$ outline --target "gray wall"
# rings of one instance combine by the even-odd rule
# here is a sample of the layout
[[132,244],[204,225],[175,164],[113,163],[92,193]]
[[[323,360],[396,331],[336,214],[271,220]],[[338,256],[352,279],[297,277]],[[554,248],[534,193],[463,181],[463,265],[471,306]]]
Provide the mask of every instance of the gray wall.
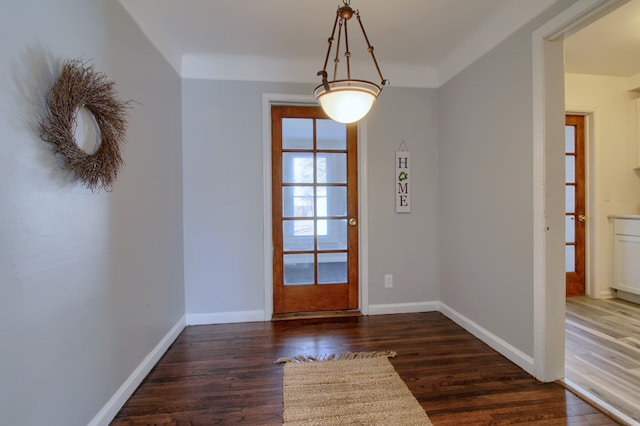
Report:
[[[85,425],[96,415],[151,350],[184,315],[184,300],[182,251],[182,191],[180,78],[141,33],[122,7],[114,0],[21,1],[4,1],[0,15],[0,147],[0,367],[0,423],[8,425]],[[91,193],[80,184],[70,182],[59,161],[34,129],[45,92],[57,73],[62,60],[80,57],[93,61],[97,68],[115,82],[120,99],[137,101],[130,111],[127,141],[123,154],[126,164],[111,192]]]
[[[367,119],[368,154],[367,158],[369,197],[367,208],[369,217],[369,283],[370,305],[440,301],[439,285],[438,220],[439,167],[438,156],[438,142],[439,134],[437,89],[390,88],[384,90],[379,100]],[[403,140],[411,154],[411,213],[395,213],[395,153]],[[394,289],[385,289],[383,285],[384,274],[393,274]]]
[[440,289],[442,302],[526,354],[533,357],[533,215],[532,32],[575,1],[560,2],[507,39],[440,88],[440,238]]
[[306,85],[199,80],[184,79],[182,88],[184,187],[184,233],[186,308],[188,314],[205,314],[260,310],[264,306],[263,201],[263,172],[262,93],[307,94],[314,88]]
[[[112,0],[50,2],[42,0],[28,0],[6,4],[0,17],[0,53],[4,59],[0,76],[0,340],[2,344],[0,410],[5,424],[81,425],[89,422],[137,366],[185,313],[218,314],[261,310],[264,305],[264,234],[262,93],[309,94],[314,85],[188,80],[182,81],[144,37],[118,3]],[[531,31],[562,9],[557,7],[535,23],[528,25],[437,90],[387,87],[363,126],[367,137],[361,165],[368,172],[367,210],[369,303],[376,306],[440,301],[527,354],[533,354]],[[79,184],[73,184],[32,127],[45,91],[63,59],[82,56],[91,60],[116,83],[121,99],[135,99],[124,151],[125,164],[112,193],[90,193]],[[394,213],[394,152],[404,139],[412,155],[412,214]],[[383,274],[394,273],[394,289],[383,289]]]
[[[263,242],[264,231],[262,94],[307,95],[312,93],[314,85],[195,80],[183,80],[183,132],[185,275],[187,314],[214,314],[223,319],[227,313],[263,310],[265,289]],[[367,120],[367,155],[360,164],[368,169],[369,204],[360,208],[369,210],[369,285],[371,305],[438,301],[437,216],[438,158],[437,91],[426,89],[386,88]],[[396,214],[394,209],[395,153],[404,139],[412,154],[412,214]],[[394,274],[394,289],[383,289],[383,276],[386,272]]]

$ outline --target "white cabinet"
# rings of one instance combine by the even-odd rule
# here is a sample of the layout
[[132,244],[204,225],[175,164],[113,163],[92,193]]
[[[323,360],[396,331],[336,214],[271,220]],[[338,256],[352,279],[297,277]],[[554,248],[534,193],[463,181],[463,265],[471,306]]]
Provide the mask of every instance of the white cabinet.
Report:
[[622,216],[620,217],[612,217],[612,277],[613,281],[611,287],[617,290],[634,294],[640,295],[640,216]]

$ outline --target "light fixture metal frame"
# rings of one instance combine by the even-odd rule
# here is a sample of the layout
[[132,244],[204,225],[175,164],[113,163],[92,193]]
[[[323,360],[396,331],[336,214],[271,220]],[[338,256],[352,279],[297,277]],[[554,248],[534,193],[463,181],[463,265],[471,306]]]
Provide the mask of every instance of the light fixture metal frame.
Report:
[[[345,90],[347,89],[371,93],[376,100],[383,88],[388,82],[383,76],[374,52],[374,47],[371,45],[360,16],[359,10],[355,10],[350,7],[350,0],[343,0],[343,6],[338,7],[331,35],[328,41],[328,47],[324,63],[323,69],[318,71],[317,75],[322,77],[322,83],[315,88],[314,94],[318,101],[320,97],[335,90]],[[367,50],[371,57],[381,81],[379,85],[366,80],[351,79],[351,53],[349,49],[348,26],[348,22],[354,14],[355,15],[367,46]],[[346,61],[347,79],[337,79],[338,71],[338,66],[340,62],[340,45],[343,32],[345,48],[344,55]],[[338,36],[334,60],[333,80],[328,80],[327,68],[333,45],[336,42],[335,35],[338,29]]]

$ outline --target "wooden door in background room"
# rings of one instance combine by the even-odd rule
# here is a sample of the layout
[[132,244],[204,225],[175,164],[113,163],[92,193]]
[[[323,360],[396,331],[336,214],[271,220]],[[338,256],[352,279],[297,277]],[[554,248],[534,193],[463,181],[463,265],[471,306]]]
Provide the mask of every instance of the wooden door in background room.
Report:
[[565,182],[565,229],[566,235],[565,239],[566,269],[566,297],[585,295],[585,190],[585,117],[578,115],[565,115],[565,171],[566,175]]
[[301,313],[358,310],[358,218],[357,125],[338,123],[328,118],[319,107],[287,106],[272,106],[272,189],[273,289],[274,316]]

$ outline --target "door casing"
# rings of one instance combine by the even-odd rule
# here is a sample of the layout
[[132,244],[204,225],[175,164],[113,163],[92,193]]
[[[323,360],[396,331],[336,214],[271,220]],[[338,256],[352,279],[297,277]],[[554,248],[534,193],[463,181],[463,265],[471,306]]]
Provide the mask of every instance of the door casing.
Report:
[[[263,244],[264,298],[263,321],[271,321],[273,314],[273,285],[272,271],[273,259],[272,232],[271,155],[271,105],[282,105],[317,106],[315,98],[311,95],[302,95],[275,93],[262,93],[262,126],[263,144],[262,148],[263,172]],[[358,181],[359,189],[358,193],[359,227],[359,310],[364,315],[369,314],[368,267],[368,224],[369,220],[367,210],[361,207],[368,205],[368,170],[366,166],[367,150],[367,121],[365,117],[358,123]]]
[[[314,313],[340,311],[356,311],[359,307],[359,291],[358,224],[357,124],[339,125],[344,131],[344,148],[338,149],[316,146],[316,125],[313,126],[313,146],[302,149],[298,147],[283,148],[284,136],[284,119],[296,118],[319,123],[331,121],[319,106],[272,105],[272,212],[274,259],[273,267],[274,287],[274,315],[288,315],[298,313]],[[327,233],[323,236],[316,233],[316,226],[323,221],[323,215],[317,211],[317,187],[344,189],[345,211],[337,210],[328,215]],[[297,284],[285,284],[285,257],[300,256],[313,257],[314,275],[312,282]],[[310,153],[313,159],[313,180],[283,181],[284,158],[308,158]],[[282,191],[286,188],[304,188],[312,191],[313,207],[310,213],[306,192],[305,201],[301,206],[304,210],[297,214],[291,210],[287,215],[283,210],[284,195]],[[341,277],[336,281],[323,282],[321,276],[322,271],[320,258],[346,255],[345,260],[347,264],[345,282]],[[327,182],[317,180],[316,169],[318,165],[317,158],[342,158],[344,155],[345,179],[334,180],[329,176],[330,170],[339,171],[327,164]],[[286,231],[285,222],[289,222],[293,216],[297,216],[293,223],[308,223],[310,219],[315,223],[312,239],[307,234],[297,236],[290,234],[293,230]],[[336,240],[341,234],[345,239],[345,247],[335,247]],[[289,208],[293,209],[293,194],[289,194]],[[298,238],[307,241],[302,248],[297,245]],[[285,240],[294,244],[295,248],[286,249]],[[328,188],[323,197],[331,198]],[[341,199],[336,192],[334,202]],[[332,201],[327,201],[327,206],[331,205]],[[313,240],[310,248],[308,240]]]
[[[577,296],[586,294],[586,272],[587,268],[586,261],[587,257],[586,250],[586,244],[587,228],[590,221],[587,215],[587,192],[589,188],[586,171],[587,167],[587,127],[588,123],[586,117],[581,114],[572,114],[568,112],[565,115],[565,126],[570,125],[575,125],[577,131],[576,138],[582,139],[577,142],[575,172],[576,179],[575,206],[575,239],[576,270],[571,272],[566,272],[566,296]],[[583,215],[588,218],[580,222],[578,218]]]
[[557,291],[557,283],[564,279],[564,267],[557,259],[563,259],[562,255],[564,236],[557,234],[562,227],[561,223],[550,222],[547,211],[558,212],[563,210],[556,188],[550,188],[549,184],[563,181],[549,160],[548,153],[554,153],[553,144],[562,139],[560,120],[555,120],[565,111],[563,94],[564,90],[563,40],[577,30],[590,24],[629,0],[579,0],[550,19],[535,30],[532,35],[532,56],[533,158],[533,303],[533,323],[534,327],[533,346],[533,374],[537,379],[547,382],[564,378],[564,316],[565,308],[564,297],[560,297]]
[[595,150],[594,129],[597,118],[597,109],[591,106],[566,105],[566,115],[580,115],[584,117],[584,146],[585,168],[585,214],[587,218],[585,226],[585,239],[584,243],[585,257],[585,295],[592,297],[599,297],[595,282],[597,275],[595,271],[595,259],[598,255],[595,249],[596,233],[596,219],[597,213],[595,205],[594,183],[595,175],[595,161],[594,154]]

